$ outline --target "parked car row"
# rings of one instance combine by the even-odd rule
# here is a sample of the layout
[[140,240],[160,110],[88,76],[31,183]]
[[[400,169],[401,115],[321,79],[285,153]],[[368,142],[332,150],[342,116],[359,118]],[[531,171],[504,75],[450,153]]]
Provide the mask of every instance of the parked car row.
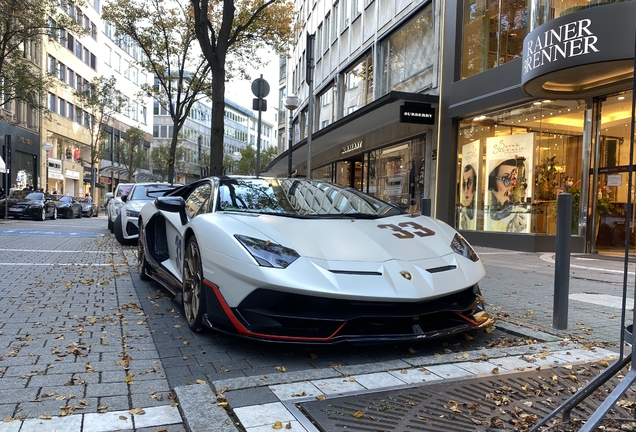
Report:
[[98,217],[97,206],[86,198],[75,198],[65,195],[50,194],[42,192],[27,190],[11,190],[8,198],[0,199],[0,217],[4,216],[5,211],[7,216],[14,218],[29,218],[42,221],[48,218],[54,220],[58,218],[81,218],[82,216],[93,217]]
[[108,227],[121,244],[137,244],[138,272],[142,280],[155,280],[175,295],[182,294],[185,321],[195,332],[206,327],[245,338],[279,342],[320,344],[353,343],[392,343],[443,337],[492,325],[496,320],[485,311],[479,283],[486,273],[479,257],[461,234],[443,222],[424,215],[412,215],[394,205],[354,189],[319,180],[222,176],[206,178],[182,187],[151,183],[118,186],[108,204]]

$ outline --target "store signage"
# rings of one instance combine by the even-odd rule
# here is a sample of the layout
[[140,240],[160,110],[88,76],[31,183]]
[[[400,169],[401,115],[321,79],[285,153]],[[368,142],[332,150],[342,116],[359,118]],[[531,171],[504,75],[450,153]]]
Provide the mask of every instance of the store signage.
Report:
[[352,152],[361,148],[362,148],[363,141],[359,141],[352,143],[343,147],[342,146],[341,153],[343,155]]
[[66,170],[65,173],[67,178],[72,179],[79,179],[80,177],[80,173],[76,171],[70,170]]
[[431,125],[435,125],[435,109],[426,104],[406,104],[400,107],[400,123],[411,123]]
[[[521,83],[524,91],[531,96],[573,96],[601,94],[607,86],[627,79],[626,68],[630,67],[629,78],[631,83],[631,72],[634,55],[634,39],[636,8],[635,2],[623,2],[591,8],[584,8],[557,18],[537,27],[524,38],[521,73]],[[569,69],[565,76],[565,69]]]

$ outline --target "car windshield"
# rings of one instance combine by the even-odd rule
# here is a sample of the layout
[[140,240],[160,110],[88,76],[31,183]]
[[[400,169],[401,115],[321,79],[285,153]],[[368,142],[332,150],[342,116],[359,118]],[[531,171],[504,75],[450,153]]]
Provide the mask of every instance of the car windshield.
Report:
[[117,191],[117,197],[121,197],[123,195],[127,195],[130,191],[132,189],[132,185],[120,185]]
[[44,200],[44,194],[39,192],[33,192],[35,193],[30,193],[27,195],[26,195],[25,199],[32,200]]
[[151,191],[170,190],[174,189],[174,186],[169,185],[165,184],[153,184],[141,186],[137,184],[132,191],[132,195],[129,195],[128,200],[133,200],[137,201],[142,200],[150,201],[154,199],[161,194],[152,194],[148,197],[147,191]]
[[327,217],[337,217],[341,215],[348,217],[382,217],[405,213],[401,209],[355,189],[317,180],[293,179],[241,179],[229,178],[220,181],[218,209],[222,211],[234,211],[254,213],[273,213],[290,216]]

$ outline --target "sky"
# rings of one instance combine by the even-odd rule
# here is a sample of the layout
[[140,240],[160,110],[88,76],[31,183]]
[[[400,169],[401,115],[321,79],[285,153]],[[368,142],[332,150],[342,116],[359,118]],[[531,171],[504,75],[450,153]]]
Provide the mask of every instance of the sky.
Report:
[[[277,122],[274,108],[278,107],[279,79],[279,59],[275,53],[267,51],[262,51],[260,56],[268,61],[268,64],[257,70],[250,70],[251,80],[234,81],[226,83],[226,97],[242,106],[251,110],[252,106],[252,101],[255,97],[251,89],[252,82],[262,74],[264,79],[267,81],[270,87],[270,92],[266,98],[268,110],[262,113],[262,119],[274,125],[274,129],[277,129]],[[256,110],[254,115],[259,115]]]

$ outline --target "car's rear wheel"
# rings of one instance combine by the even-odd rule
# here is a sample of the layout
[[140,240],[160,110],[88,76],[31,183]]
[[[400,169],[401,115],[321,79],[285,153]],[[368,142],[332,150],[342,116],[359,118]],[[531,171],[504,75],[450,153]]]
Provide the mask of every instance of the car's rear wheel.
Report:
[[54,208],[54,211],[52,217],[53,220],[56,220],[58,215],[57,214],[57,208]]
[[114,234],[116,239],[120,244],[125,245],[127,244],[125,239],[123,235],[122,223],[121,219],[121,215],[122,214],[118,215],[114,223]]
[[93,216],[93,212],[91,208],[90,210],[89,208],[88,215],[89,218]]
[[112,219],[111,221],[110,216],[108,216],[108,220],[107,225],[108,229],[112,234],[114,229]]
[[150,267],[145,257],[145,247],[143,239],[143,231],[142,222],[140,219],[139,224],[139,236],[137,245],[138,255],[138,271],[139,275],[142,280],[146,281],[151,279],[148,274],[148,271]]
[[188,325],[192,331],[200,331],[202,327],[202,321],[205,308],[205,296],[202,284],[203,280],[200,250],[197,242],[195,238],[191,237],[187,244],[184,259],[183,284],[183,304],[184,312]]

